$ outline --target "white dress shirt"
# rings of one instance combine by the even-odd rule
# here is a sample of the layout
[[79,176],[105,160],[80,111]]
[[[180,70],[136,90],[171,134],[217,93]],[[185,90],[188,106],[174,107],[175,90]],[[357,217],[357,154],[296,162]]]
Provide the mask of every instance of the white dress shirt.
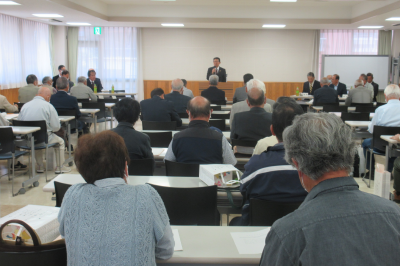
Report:
[[373,99],[374,94],[374,90],[373,85],[367,82],[364,86],[366,89],[370,90],[371,94],[371,99]]
[[395,99],[391,99],[393,100],[389,100],[387,104],[379,107],[375,110],[375,114],[371,122],[369,123],[368,130],[371,133],[373,133],[373,129],[374,125],[380,126],[393,127],[400,127],[400,101]]

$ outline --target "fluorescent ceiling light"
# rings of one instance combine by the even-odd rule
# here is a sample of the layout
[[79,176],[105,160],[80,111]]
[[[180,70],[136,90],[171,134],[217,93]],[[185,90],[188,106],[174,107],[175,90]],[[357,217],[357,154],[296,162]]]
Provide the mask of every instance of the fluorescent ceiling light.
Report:
[[85,23],[73,22],[69,22],[65,24],[76,26],[88,26],[92,24],[88,23]]
[[265,24],[261,27],[266,28],[282,28],[286,27],[286,25],[276,24]]
[[184,24],[174,23],[162,23],[161,25],[165,27],[184,27]]
[[270,2],[297,2],[297,0],[270,0]]
[[360,26],[357,28],[364,29],[377,29],[385,27],[383,26]]
[[60,18],[64,16],[57,14],[56,14],[32,14],[33,16],[45,18]]
[[400,21],[400,17],[392,17],[387,19],[385,20],[387,21]]
[[0,5],[20,5],[20,4],[13,1],[0,1]]

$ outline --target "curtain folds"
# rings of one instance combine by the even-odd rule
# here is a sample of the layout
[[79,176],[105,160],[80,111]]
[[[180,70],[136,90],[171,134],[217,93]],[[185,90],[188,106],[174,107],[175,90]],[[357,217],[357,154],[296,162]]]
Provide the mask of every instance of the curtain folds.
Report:
[[320,32],[319,30],[315,30],[314,37],[312,53],[312,63],[311,70],[317,78],[319,75],[319,56],[320,38]]
[[378,55],[391,55],[392,41],[392,31],[389,31],[379,30],[378,52]]
[[68,27],[67,41],[68,57],[68,64],[70,75],[70,80],[76,84],[77,84],[77,67],[78,61],[77,63],[78,55],[78,45],[79,27]]

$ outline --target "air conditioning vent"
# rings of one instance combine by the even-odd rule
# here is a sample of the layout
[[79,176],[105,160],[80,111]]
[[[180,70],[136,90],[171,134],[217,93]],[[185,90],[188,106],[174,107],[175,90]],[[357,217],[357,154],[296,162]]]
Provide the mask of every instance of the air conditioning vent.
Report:
[[52,22],[62,23],[62,21],[54,19],[49,20]]

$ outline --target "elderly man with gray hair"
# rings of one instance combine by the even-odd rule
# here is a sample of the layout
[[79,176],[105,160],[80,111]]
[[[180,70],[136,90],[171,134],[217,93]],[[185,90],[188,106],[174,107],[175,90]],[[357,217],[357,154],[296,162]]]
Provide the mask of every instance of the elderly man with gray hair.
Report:
[[58,93],[57,92],[57,90],[52,86],[53,82],[52,77],[48,76],[45,76],[42,80],[42,86],[45,87],[49,88],[51,90],[52,94]]
[[225,92],[217,88],[218,83],[220,78],[216,75],[212,75],[209,77],[209,81],[210,87],[205,90],[204,89],[201,93],[201,97],[202,96],[209,100],[211,104],[225,105],[226,103]]
[[170,101],[172,102],[177,113],[185,113],[186,111],[187,105],[191,98],[187,96],[183,95],[183,90],[184,84],[182,80],[177,78],[177,79],[173,80],[171,84],[171,86],[172,90],[170,94],[166,94],[164,97],[165,100]]
[[345,105],[349,106],[353,103],[371,103],[372,99],[370,91],[365,87],[364,88],[363,81],[359,79],[355,81],[354,86],[355,88],[349,91],[348,97],[346,98]]
[[81,76],[77,78],[78,84],[74,86],[70,89],[70,95],[75,97],[78,99],[91,99],[92,102],[97,102],[97,97],[94,93],[91,88],[87,86],[87,82],[86,77],[82,76]]
[[310,192],[297,210],[278,220],[274,223],[265,241],[265,247],[259,265],[397,265],[400,260],[400,245],[398,240],[400,236],[400,208],[394,203],[382,198],[360,191],[357,183],[349,174],[353,165],[354,156],[356,148],[351,133],[351,129],[338,117],[333,114],[321,113],[307,113],[295,118],[293,124],[285,129],[283,133],[283,141],[285,145],[285,158],[287,162],[297,169],[300,181],[305,190]]

